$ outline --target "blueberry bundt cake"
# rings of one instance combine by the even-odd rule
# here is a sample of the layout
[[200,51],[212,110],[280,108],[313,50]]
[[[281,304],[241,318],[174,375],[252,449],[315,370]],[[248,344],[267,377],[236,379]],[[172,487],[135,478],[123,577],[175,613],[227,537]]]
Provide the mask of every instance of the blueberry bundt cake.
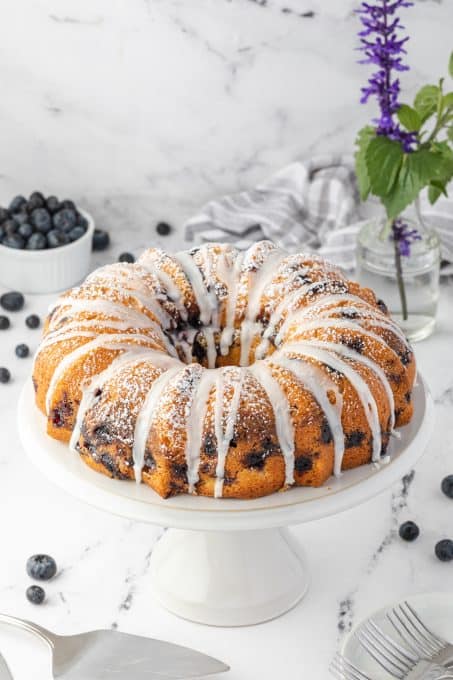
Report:
[[265,240],[242,252],[229,245],[212,244],[171,255],[151,247],[133,264],[114,264],[99,269],[57,301],[46,322],[44,337],[35,359],[33,377],[37,405],[48,417],[48,435],[68,443],[90,467],[112,477],[142,481],[164,497],[183,493],[251,499],[294,486],[321,486],[331,475],[383,458],[394,427],[408,423],[412,415],[411,393],[415,377],[415,364],[412,350],[383,303],[372,292],[347,279],[338,268],[311,254],[288,254]]

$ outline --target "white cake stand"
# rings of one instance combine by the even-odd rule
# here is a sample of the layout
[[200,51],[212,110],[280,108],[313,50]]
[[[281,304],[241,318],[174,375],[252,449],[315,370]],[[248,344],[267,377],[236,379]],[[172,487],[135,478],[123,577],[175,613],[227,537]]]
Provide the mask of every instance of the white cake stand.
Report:
[[433,425],[433,403],[425,383],[420,375],[414,391],[415,412],[411,424],[400,429],[401,439],[393,438],[390,448],[391,463],[365,466],[348,472],[319,489],[299,488],[250,501],[184,496],[163,500],[147,486],[110,479],[91,470],[67,446],[48,437],[45,431],[45,419],[35,406],[31,382],[24,387],[19,404],[19,431],[23,445],[34,464],[57,485],[81,500],[114,514],[171,528],[157,543],[152,553],[151,574],[155,596],[163,606],[179,616],[201,623],[223,626],[251,625],[274,618],[289,610],[302,598],[308,587],[308,578],[299,550],[288,533],[286,526],[320,519],[358,505],[390,487],[413,467],[427,446]]

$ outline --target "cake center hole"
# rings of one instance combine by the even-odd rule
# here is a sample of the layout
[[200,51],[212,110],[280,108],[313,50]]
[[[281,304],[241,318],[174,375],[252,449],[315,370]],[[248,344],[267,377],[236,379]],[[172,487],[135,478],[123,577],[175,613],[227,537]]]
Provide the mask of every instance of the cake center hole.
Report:
[[184,329],[173,336],[172,340],[180,358],[186,364],[196,363],[209,368],[217,368],[221,366],[247,366],[253,364],[255,359],[260,357],[255,355],[257,333],[252,343],[248,337],[246,341],[250,351],[240,345],[244,340],[240,328],[233,331],[226,338],[223,331],[210,326],[204,327],[200,326],[199,328]]

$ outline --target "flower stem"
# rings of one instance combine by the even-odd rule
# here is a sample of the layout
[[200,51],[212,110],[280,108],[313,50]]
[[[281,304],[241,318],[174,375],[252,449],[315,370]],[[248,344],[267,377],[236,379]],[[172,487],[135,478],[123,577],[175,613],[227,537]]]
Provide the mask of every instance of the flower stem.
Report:
[[403,276],[401,259],[401,255],[399,247],[399,243],[395,240],[394,243],[395,261],[396,277],[401,303],[402,315],[403,321],[407,321],[408,317],[407,301],[405,287]]

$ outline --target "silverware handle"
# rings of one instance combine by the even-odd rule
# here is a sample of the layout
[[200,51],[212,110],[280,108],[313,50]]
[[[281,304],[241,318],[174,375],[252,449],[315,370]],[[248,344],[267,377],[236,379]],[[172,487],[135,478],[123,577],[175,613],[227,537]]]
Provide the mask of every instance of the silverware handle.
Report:
[[14,626],[37,636],[48,644],[52,649],[55,644],[55,636],[49,631],[36,624],[26,620],[20,619],[16,617],[0,613],[0,624],[4,624]]

